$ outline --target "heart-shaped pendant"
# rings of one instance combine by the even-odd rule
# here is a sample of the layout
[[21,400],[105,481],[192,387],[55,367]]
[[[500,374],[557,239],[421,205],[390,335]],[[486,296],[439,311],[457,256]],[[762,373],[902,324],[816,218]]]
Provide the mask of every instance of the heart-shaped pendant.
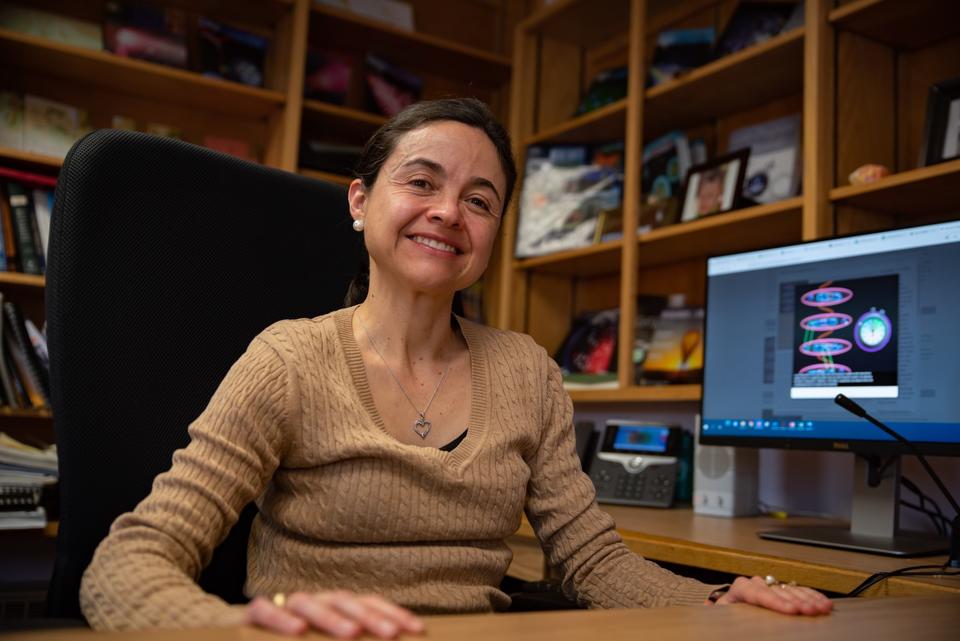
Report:
[[413,430],[423,439],[425,439],[429,433],[431,429],[431,422],[425,419],[425,417],[421,414],[415,422],[413,426]]

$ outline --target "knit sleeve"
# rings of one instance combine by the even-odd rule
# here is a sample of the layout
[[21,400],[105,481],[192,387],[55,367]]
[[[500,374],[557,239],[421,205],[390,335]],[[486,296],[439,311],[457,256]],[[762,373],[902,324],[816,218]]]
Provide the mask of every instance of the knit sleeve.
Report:
[[278,466],[290,418],[291,378],[283,358],[267,334],[261,334],[231,368],[202,414],[189,427],[190,443],[173,454],[172,468],[155,479],[151,492],[133,511],[119,517],[96,551],[81,583],[80,606],[90,625],[96,629],[166,628],[229,625],[242,621],[242,606],[230,606],[217,597],[204,593],[195,581],[238,517],[243,507],[260,495]]
[[612,517],[597,506],[594,487],[589,477],[583,473],[576,451],[572,417],[572,402],[563,388],[561,374],[557,364],[540,349],[543,376],[542,431],[539,449],[532,459],[526,513],[541,543],[550,566],[561,570],[563,592],[582,606],[598,608],[701,604],[716,587],[674,574],[630,551],[617,533]]

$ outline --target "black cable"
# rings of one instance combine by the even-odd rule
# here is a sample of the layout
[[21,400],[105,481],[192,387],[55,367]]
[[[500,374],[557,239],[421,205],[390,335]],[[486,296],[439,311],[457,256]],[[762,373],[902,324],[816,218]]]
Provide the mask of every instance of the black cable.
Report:
[[942,565],[930,565],[910,566],[891,571],[875,573],[869,577],[852,590],[845,596],[852,597],[858,596],[863,592],[877,584],[892,577],[901,576],[960,576],[960,571],[948,571],[946,564]]
[[932,510],[927,509],[919,504],[912,503],[905,499],[900,499],[900,505],[916,510],[925,514],[929,517],[939,535],[944,535],[943,527],[936,513]]
[[944,525],[943,529],[937,528],[941,533],[950,534],[951,522],[943,513],[939,504],[933,498],[928,496],[920,490],[918,486],[905,476],[901,476],[901,480],[904,487],[911,491],[919,497],[922,505],[928,502],[932,505],[937,514]]

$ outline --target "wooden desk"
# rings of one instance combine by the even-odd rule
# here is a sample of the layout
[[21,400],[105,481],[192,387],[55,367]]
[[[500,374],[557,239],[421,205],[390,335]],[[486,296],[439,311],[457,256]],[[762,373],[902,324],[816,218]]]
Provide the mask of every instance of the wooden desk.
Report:
[[[426,618],[427,629],[423,637],[407,636],[403,640],[424,639],[428,641],[578,641],[584,639],[598,639],[602,641],[635,641],[640,638],[662,641],[849,641],[854,638],[876,641],[954,641],[960,628],[960,595],[887,599],[849,599],[837,601],[832,615],[817,617],[786,616],[746,605],[594,611],[567,611],[515,614],[446,616]],[[59,630],[3,635],[4,641],[121,641],[275,641],[289,639],[251,628],[227,628],[216,630],[126,632],[122,633],[98,633],[82,630]]]
[[[691,509],[654,509],[603,505],[603,509],[612,515],[625,542],[632,550],[650,559],[747,576],[772,574],[784,581],[794,580],[801,584],[832,592],[847,593],[873,573],[914,565],[944,563],[945,557],[898,558],[765,540],[756,535],[757,530],[782,528],[786,525],[826,525],[829,521],[810,518],[791,518],[785,521],[767,517],[736,518],[732,519],[695,515]],[[905,577],[890,579],[869,590],[865,595],[874,596],[960,593],[960,577]],[[530,525],[525,521],[509,542],[516,556],[509,574],[525,580],[535,580],[543,577],[543,558]]]

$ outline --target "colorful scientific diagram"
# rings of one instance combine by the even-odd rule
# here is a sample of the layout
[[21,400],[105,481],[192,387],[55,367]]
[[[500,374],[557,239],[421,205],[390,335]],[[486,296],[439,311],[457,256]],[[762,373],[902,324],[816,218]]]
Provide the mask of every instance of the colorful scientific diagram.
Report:
[[898,311],[899,275],[887,275],[842,281],[828,281],[795,285],[794,314],[795,320],[793,384],[790,395],[795,398],[824,398],[841,390],[854,396],[889,395],[896,394],[897,376],[897,347],[895,327]]

